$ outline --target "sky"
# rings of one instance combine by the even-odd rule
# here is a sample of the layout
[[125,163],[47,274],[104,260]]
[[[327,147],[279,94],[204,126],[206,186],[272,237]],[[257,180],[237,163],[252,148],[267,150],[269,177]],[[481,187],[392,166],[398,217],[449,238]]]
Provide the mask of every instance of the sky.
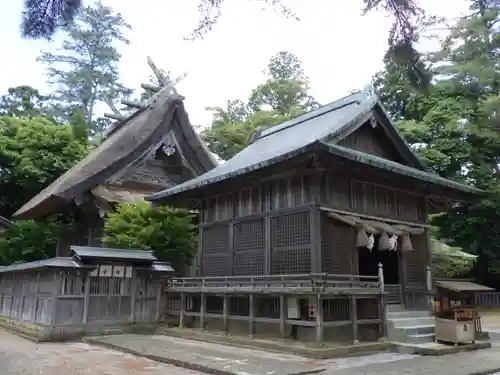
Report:
[[[293,20],[262,6],[258,1],[242,0],[225,0],[220,21],[203,40],[191,41],[184,40],[198,23],[197,0],[142,0],[138,1],[102,0],[104,4],[121,13],[133,29],[126,34],[132,43],[119,49],[123,56],[120,65],[121,79],[127,86],[138,89],[151,73],[146,61],[149,55],[157,66],[178,75],[186,72],[187,76],[177,87],[180,94],[186,97],[185,104],[193,124],[202,126],[210,123],[212,116],[206,107],[224,106],[228,99],[247,99],[252,89],[265,80],[264,71],[271,56],[280,51],[290,51],[302,59],[304,70],[310,79],[311,93],[321,104],[325,104],[369,83],[373,75],[382,68],[382,59],[387,47],[387,41],[391,20],[383,11],[361,15],[362,0],[283,0],[297,15],[301,21]],[[46,81],[44,66],[35,60],[41,51],[55,51],[59,38],[52,42],[24,40],[20,38],[19,27],[23,0],[2,1],[0,7],[1,21],[2,56],[0,80],[0,93],[4,93],[10,86],[29,85],[43,92],[49,91]],[[467,11],[467,0],[419,0],[423,7],[434,15],[454,18]],[[424,42],[420,47],[429,50],[436,47],[436,43]]]

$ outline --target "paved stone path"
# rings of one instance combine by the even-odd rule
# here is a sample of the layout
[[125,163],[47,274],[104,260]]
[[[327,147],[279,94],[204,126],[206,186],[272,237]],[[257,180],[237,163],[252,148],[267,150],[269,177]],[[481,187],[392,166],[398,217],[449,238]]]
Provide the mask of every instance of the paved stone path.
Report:
[[198,369],[210,369],[213,374],[278,375],[301,374],[319,370],[322,375],[461,375],[490,374],[500,371],[500,347],[437,357],[382,353],[360,357],[325,360],[312,360],[297,356],[280,354],[263,351],[200,342],[159,335],[148,336],[130,335],[119,335],[96,338],[98,342],[117,347],[121,347],[126,350],[154,357],[167,361],[184,365],[195,364]]
[[0,329],[0,375],[200,375],[202,373],[148,360],[144,358],[134,356],[82,343],[43,343],[37,344],[9,333]]
[[294,355],[282,354],[260,350],[249,349],[233,346],[215,344],[160,335],[116,335],[95,338],[91,341],[134,353],[139,353],[160,360],[216,374],[273,375],[288,375],[309,373],[319,371],[342,371],[356,367],[385,362],[401,361],[418,357],[414,355],[391,353],[380,353],[359,357],[355,357],[326,360],[314,360]]

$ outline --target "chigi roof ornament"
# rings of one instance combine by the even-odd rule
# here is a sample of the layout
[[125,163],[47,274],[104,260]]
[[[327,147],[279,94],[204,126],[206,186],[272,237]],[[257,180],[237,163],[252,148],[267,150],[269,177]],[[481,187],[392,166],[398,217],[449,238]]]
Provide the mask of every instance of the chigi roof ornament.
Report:
[[[175,86],[187,76],[187,72],[173,79],[171,79],[169,74],[165,74],[162,70],[158,69],[152,59],[148,55],[147,62],[153,72],[154,75],[158,84],[146,83],[141,84],[141,88],[145,90],[149,95],[148,99],[139,101],[123,99],[120,102],[127,107],[136,111],[149,107],[149,108],[153,108],[155,105],[162,104],[172,97],[177,97],[183,100],[184,96],[178,94],[178,92]],[[123,121],[131,115],[122,115],[109,98],[105,100],[113,113],[105,113],[104,116],[105,117],[119,121]],[[113,129],[112,125],[109,129]]]

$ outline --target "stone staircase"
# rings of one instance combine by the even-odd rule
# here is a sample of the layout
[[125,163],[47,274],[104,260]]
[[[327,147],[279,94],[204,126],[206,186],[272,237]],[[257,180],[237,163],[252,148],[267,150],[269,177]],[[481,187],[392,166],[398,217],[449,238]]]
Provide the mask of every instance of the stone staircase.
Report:
[[408,344],[422,344],[434,342],[435,328],[435,321],[430,311],[425,311],[407,310],[401,305],[387,305],[387,333],[389,341]]

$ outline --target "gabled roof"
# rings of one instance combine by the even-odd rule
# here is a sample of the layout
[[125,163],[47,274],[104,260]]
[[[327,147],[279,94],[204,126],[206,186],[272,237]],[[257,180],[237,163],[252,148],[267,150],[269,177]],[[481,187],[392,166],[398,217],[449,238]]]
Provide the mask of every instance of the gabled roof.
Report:
[[[185,192],[235,177],[271,165],[317,148],[334,153],[341,157],[368,164],[419,179],[423,179],[438,184],[469,192],[474,189],[470,187],[444,179],[436,175],[424,172],[424,165],[415,155],[408,144],[396,129],[395,125],[387,115],[376,94],[371,90],[364,90],[348,96],[291,120],[263,131],[257,139],[236,155],[223,164],[204,174],[177,186],[151,195],[145,199],[154,202],[165,201]],[[331,143],[331,139],[341,135],[353,126],[362,124],[371,113],[378,113],[386,121],[393,140],[398,149],[405,157],[411,167],[376,157],[372,155],[335,145],[330,148],[325,142]]]
[[155,97],[147,107],[139,110],[118,124],[103,142],[86,157],[62,175],[58,179],[29,201],[16,212],[13,216],[25,218],[34,218],[50,214],[55,212],[69,201],[80,196],[89,190],[103,183],[113,175],[130,164],[144,153],[153,145],[161,140],[172,128],[172,123],[175,118],[185,141],[195,157],[197,173],[201,174],[214,168],[218,163],[200,139],[191,125],[182,100],[180,96],[171,96],[167,88],[157,93]]

